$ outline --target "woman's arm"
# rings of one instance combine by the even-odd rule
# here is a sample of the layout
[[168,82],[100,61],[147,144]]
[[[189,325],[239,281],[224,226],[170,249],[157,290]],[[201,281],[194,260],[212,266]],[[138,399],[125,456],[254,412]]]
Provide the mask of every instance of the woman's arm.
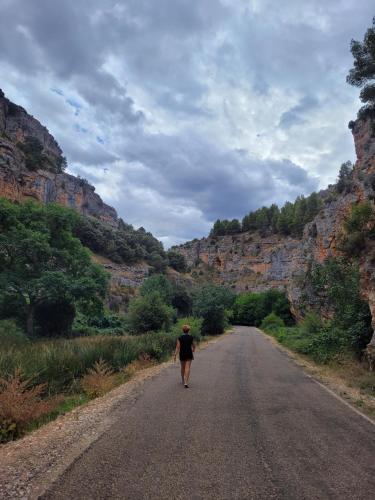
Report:
[[180,350],[180,342],[181,341],[177,340],[175,352],[174,357],[174,361],[176,361],[176,357]]

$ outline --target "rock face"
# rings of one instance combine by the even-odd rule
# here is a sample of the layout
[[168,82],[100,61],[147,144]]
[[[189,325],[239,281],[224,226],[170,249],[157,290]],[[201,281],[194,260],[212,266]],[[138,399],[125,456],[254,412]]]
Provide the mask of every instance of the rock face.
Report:
[[[0,196],[16,202],[28,199],[33,199],[43,203],[56,202],[62,205],[73,208],[85,215],[94,217],[116,229],[120,224],[115,209],[104,203],[93,187],[84,180],[63,172],[58,173],[62,158],[62,152],[57,142],[43,125],[19,106],[6,99],[0,89]],[[148,275],[150,265],[143,263],[136,264],[129,266],[116,264],[102,257],[96,256],[95,260],[101,263],[111,276],[108,304],[112,310],[121,311],[126,307],[129,299]],[[41,166],[35,170],[31,170],[26,166],[25,155],[20,144],[24,144],[28,138],[36,139],[43,147],[42,153],[45,160]]]
[[[342,232],[343,221],[351,211],[352,205],[361,201],[374,199],[375,175],[375,139],[370,121],[357,120],[352,127],[357,157],[357,161],[354,170],[350,191],[340,194],[332,187],[321,193],[324,203],[324,207],[311,223],[306,225],[301,240],[275,235],[263,237],[253,233],[242,233],[234,235],[204,238],[200,240],[195,240],[174,248],[185,256],[189,265],[198,272],[210,272],[216,281],[230,286],[237,291],[261,291],[275,287],[286,290],[297,318],[301,313],[299,306],[304,291],[303,276],[313,262],[322,262],[329,257],[339,255],[338,241]],[[363,297],[368,301],[372,315],[375,321],[375,261],[373,252],[367,252],[360,259]],[[311,303],[315,299],[310,297]]]
[[[14,201],[19,201],[31,198],[44,203],[55,202],[73,208],[86,215],[93,216],[113,226],[117,226],[117,215],[115,209],[105,204],[95,192],[95,188],[84,180],[63,172],[59,173],[62,156],[62,152],[56,141],[44,126],[21,107],[16,105],[4,97],[3,93],[0,89],[0,195]],[[43,146],[43,157],[46,163],[35,170],[31,170],[26,166],[24,153],[21,147],[29,137],[35,139]],[[49,165],[50,169],[45,168],[45,164]]]

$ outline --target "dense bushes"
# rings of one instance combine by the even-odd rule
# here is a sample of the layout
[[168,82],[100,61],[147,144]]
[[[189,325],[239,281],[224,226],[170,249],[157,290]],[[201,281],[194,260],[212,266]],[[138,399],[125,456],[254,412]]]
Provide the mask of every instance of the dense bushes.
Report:
[[202,335],[217,335],[223,332],[228,323],[227,318],[227,312],[232,306],[234,299],[233,293],[228,289],[224,287],[212,284],[208,284],[196,290],[195,290],[193,298],[193,312],[194,316],[202,318]]
[[43,169],[51,171],[55,173],[60,173],[64,171],[67,165],[66,158],[60,155],[52,160],[44,152],[42,143],[36,137],[26,137],[23,142],[18,142],[17,145],[19,149],[23,152],[25,159],[25,165],[27,169],[34,171],[38,169]]
[[175,251],[171,250],[167,251],[168,265],[177,271],[183,273],[187,271],[187,263],[185,257],[181,254]]
[[74,228],[74,235],[79,238],[82,243],[94,252],[109,258],[116,263],[122,263],[131,264],[139,261],[144,260],[152,266],[156,272],[160,272],[164,271],[168,263],[168,259],[161,243],[149,233],[142,228],[136,229],[120,220],[118,228],[113,228],[91,217],[85,217],[77,214],[77,221]]
[[130,303],[127,320],[129,331],[134,334],[140,334],[152,331],[157,331],[163,329],[168,331],[172,323],[174,315],[174,311],[172,307],[166,304],[160,294],[156,291],[152,291],[143,296],[133,299]]
[[290,310],[290,304],[284,292],[274,289],[260,293],[244,293],[237,296],[234,302],[233,309],[233,322],[239,324],[255,326],[259,326],[264,318],[273,312],[282,319],[287,324],[293,324],[293,319]]
[[335,329],[335,335],[340,337],[340,345],[359,353],[364,349],[371,339],[372,334],[371,321],[371,314],[367,303],[361,298],[360,289],[360,279],[358,265],[355,263],[343,258],[331,258],[323,264],[316,264],[307,275],[307,279],[317,300],[317,307],[321,310],[331,310],[333,317],[332,322],[327,326]]
[[365,248],[366,244],[368,238],[374,238],[375,234],[374,227],[374,218],[375,214],[373,205],[368,201],[365,201],[353,206],[350,214],[344,222],[344,233],[340,243],[341,249],[348,257],[358,257]]
[[71,232],[77,219],[75,213],[58,205],[51,204],[46,206],[31,202],[15,205],[2,198],[0,205],[0,318],[14,317],[24,324],[29,335],[57,333],[64,335],[69,334],[76,310],[82,308],[87,312],[100,309],[106,292],[107,277],[102,268],[92,263],[89,252]]
[[[315,264],[306,277],[316,302],[315,307],[319,313],[309,312],[300,324],[292,328],[278,326],[275,321],[269,324],[265,321],[262,326],[265,330],[275,336],[281,343],[298,352],[309,356],[317,362],[323,363],[342,355],[354,355],[359,356],[372,337],[371,314],[368,305],[360,296],[358,268],[356,264],[345,259],[330,259],[322,264]],[[323,310],[330,319],[322,319],[321,313]]]
[[229,234],[233,234],[248,231],[259,231],[262,236],[278,233],[285,235],[290,235],[301,238],[304,226],[316,216],[322,207],[322,200],[317,193],[312,193],[309,197],[300,196],[293,202],[287,202],[280,208],[274,204],[269,207],[263,207],[246,215],[243,219],[241,224],[236,218],[230,221],[226,220],[217,220],[214,225],[209,236],[219,236]]

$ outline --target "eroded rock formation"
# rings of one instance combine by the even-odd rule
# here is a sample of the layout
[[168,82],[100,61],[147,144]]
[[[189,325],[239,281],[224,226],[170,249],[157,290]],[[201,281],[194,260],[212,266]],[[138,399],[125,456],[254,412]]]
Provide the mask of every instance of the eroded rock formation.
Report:
[[[306,292],[303,285],[303,276],[313,262],[322,262],[330,256],[336,256],[340,254],[338,246],[344,220],[351,211],[352,205],[366,199],[370,200],[374,199],[375,175],[375,140],[373,128],[370,120],[358,120],[351,125],[355,144],[357,159],[349,192],[340,195],[333,186],[320,194],[325,205],[313,221],[305,226],[302,239],[297,239],[275,235],[264,237],[254,233],[242,233],[234,235],[210,237],[192,241],[174,248],[185,256],[189,265],[198,272],[211,272],[216,281],[229,285],[237,291],[259,291],[276,287],[286,290],[297,318],[300,313],[301,294]],[[363,297],[368,301],[373,318],[375,318],[375,252],[367,251],[360,259],[360,265]],[[314,302],[314,297],[310,297],[310,301]]]
[[[27,199],[35,199],[43,203],[54,202],[76,209],[86,215],[93,216],[113,226],[117,226],[117,215],[115,209],[105,204],[95,192],[95,188],[84,180],[63,172],[59,173],[61,163],[63,159],[61,149],[53,137],[44,126],[21,107],[8,100],[0,89],[0,195],[14,201],[19,201]],[[28,138],[34,138],[43,147],[42,151],[44,162],[34,170],[27,168],[22,146]]]

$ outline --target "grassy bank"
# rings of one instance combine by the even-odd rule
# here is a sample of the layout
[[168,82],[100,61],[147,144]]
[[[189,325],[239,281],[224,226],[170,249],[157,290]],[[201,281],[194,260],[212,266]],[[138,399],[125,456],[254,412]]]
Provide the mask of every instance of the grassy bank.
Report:
[[133,373],[139,369],[168,359],[174,350],[177,338],[181,333],[181,324],[188,322],[191,326],[191,332],[198,343],[201,339],[200,329],[202,321],[195,318],[185,318],[176,323],[170,332],[154,332],[137,336],[98,336],[56,340],[38,340],[32,341],[20,338],[15,342],[3,343],[0,347],[0,381],[2,388],[0,395],[0,407],[6,415],[0,422],[0,442],[19,436],[25,431],[34,428],[107,391],[129,379]]

